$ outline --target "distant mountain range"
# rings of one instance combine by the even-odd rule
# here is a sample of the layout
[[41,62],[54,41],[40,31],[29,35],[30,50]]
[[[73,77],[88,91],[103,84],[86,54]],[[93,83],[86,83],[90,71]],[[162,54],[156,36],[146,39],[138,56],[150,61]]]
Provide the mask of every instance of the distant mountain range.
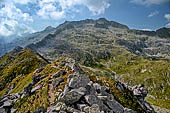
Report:
[[[43,31],[27,35],[23,37],[20,37],[15,39],[11,42],[9,43],[5,43],[0,39],[2,43],[0,43],[0,50],[1,48],[0,56],[18,46],[24,46],[22,47],[29,46],[31,44],[41,43],[41,39],[42,40],[48,39],[48,36],[52,35],[56,37],[55,38],[59,40],[68,36],[65,35],[70,35],[69,33],[71,30],[75,32],[75,31],[80,29],[80,30],[84,29],[84,30],[89,28],[89,32],[91,29],[91,34],[95,31],[103,31],[103,33],[106,33],[106,37],[109,30],[111,34],[109,35],[113,35],[114,39],[111,40],[117,41],[117,44],[127,47],[128,49],[134,53],[137,52],[142,52],[139,54],[143,55],[160,56],[169,56],[169,48],[167,51],[170,35],[170,28],[161,28],[155,31],[148,31],[129,29],[128,26],[112,21],[109,21],[104,18],[101,18],[97,20],[88,19],[80,21],[73,21],[71,22],[67,21],[56,28],[50,27],[51,26],[48,27],[44,30]],[[164,54],[160,51],[166,51],[164,52],[168,54]],[[162,47],[158,47],[159,45],[163,45]],[[127,45],[132,45],[131,48]],[[69,31],[68,33],[64,31]],[[145,43],[144,41],[140,40],[145,40]]]

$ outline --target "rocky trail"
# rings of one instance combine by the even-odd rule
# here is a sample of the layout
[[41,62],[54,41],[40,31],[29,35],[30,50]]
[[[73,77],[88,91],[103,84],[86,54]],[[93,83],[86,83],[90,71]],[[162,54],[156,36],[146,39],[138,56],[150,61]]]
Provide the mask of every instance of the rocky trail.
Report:
[[54,101],[55,95],[54,97],[53,89],[52,80],[52,76],[50,76],[49,83],[49,90],[48,95],[49,93],[49,99],[50,105],[52,105]]

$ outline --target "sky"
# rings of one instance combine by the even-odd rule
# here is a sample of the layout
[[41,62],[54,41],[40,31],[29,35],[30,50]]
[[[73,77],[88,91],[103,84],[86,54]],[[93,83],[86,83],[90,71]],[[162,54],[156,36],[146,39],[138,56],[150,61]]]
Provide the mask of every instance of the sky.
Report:
[[0,0],[0,37],[19,37],[24,35],[24,34],[37,32],[42,30],[49,26],[57,27],[57,26],[65,21],[74,21],[88,19],[92,19],[105,18],[109,20],[115,21],[127,25],[130,29],[150,30],[154,30],[158,29],[162,27],[166,27],[170,28],[170,0]]

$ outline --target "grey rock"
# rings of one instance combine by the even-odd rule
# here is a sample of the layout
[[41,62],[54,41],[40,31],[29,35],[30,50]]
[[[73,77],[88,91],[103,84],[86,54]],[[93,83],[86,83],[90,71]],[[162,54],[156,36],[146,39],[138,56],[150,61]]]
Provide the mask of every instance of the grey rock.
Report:
[[52,83],[54,88],[58,87],[60,84],[60,83],[64,82],[64,78],[57,78],[55,79],[54,79]]
[[39,85],[34,88],[32,88],[31,93],[32,93],[41,88],[41,85]]
[[14,113],[18,110],[13,108],[12,108],[11,111],[11,113]]
[[78,113],[82,112],[81,111],[71,107],[67,107],[67,112],[74,113],[74,112]]
[[93,104],[90,108],[90,113],[100,113],[100,109],[98,104]]
[[6,108],[1,107],[3,108],[0,108],[0,113],[7,113],[5,109]]
[[111,100],[107,100],[106,103],[109,107],[110,108],[116,113],[123,113],[124,111],[124,107],[119,103],[115,100],[109,101]]
[[75,74],[73,75],[69,75],[68,82],[68,86],[71,88],[77,88],[82,87],[86,87],[87,85],[90,81],[90,80],[87,75],[83,74]]
[[88,105],[84,104],[77,104],[77,108],[82,111],[84,110],[84,108]]
[[124,109],[124,113],[137,113],[131,109],[125,108]]
[[84,95],[85,95],[86,89],[82,87],[78,88],[80,89],[72,89],[72,90],[68,92],[60,98],[60,101],[63,101],[65,104],[70,105],[78,101],[79,101],[80,98]]

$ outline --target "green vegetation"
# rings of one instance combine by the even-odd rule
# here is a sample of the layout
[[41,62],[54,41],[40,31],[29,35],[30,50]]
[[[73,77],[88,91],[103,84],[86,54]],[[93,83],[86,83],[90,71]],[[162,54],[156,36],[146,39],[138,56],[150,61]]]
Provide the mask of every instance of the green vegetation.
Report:
[[[166,99],[170,98],[170,89],[169,85],[170,81],[170,60],[168,59],[159,58],[155,60],[154,58],[146,58],[138,56],[135,55],[122,48],[116,48],[112,53],[113,58],[105,60],[104,59],[100,60],[99,60],[98,64],[102,64],[103,65],[102,67],[96,66],[95,69],[93,65],[91,66],[94,69],[90,71],[96,74],[94,75],[103,75],[100,73],[110,73],[115,78],[126,83],[127,83],[132,86],[139,84],[144,84],[148,91],[150,95],[154,97],[154,99],[150,98],[146,100],[152,104],[165,108],[170,108],[170,101]],[[111,72],[116,72],[116,75],[115,75]],[[89,69],[87,66],[86,69],[88,68]]]
[[[31,73],[38,68],[39,68],[46,65],[48,63],[43,59],[36,53],[28,49],[21,49],[20,51],[16,52],[15,50],[10,52],[3,56],[0,60],[0,68],[2,65],[2,69],[0,71],[0,96],[2,96],[6,93],[8,93],[8,91],[12,85],[13,84],[14,84],[15,90],[11,92],[15,93],[19,91],[22,91],[25,86],[30,83],[32,78],[33,74],[29,74]],[[24,85],[19,85],[22,84]]]

